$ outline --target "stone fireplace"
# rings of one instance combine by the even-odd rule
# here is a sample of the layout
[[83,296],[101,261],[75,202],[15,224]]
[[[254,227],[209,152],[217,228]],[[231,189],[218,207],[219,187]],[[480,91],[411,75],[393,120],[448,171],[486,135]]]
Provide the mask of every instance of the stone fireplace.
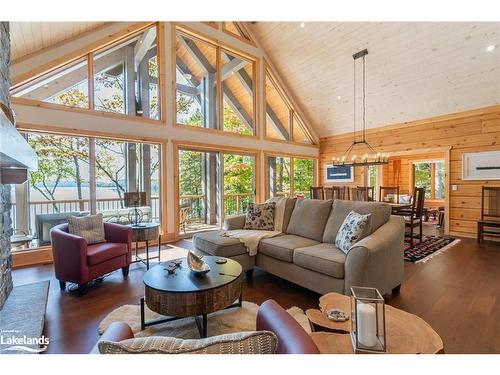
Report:
[[[0,311],[4,303],[11,291],[13,286],[11,274],[11,269],[12,263],[10,251],[10,238],[12,234],[12,228],[10,214],[11,199],[10,195],[11,189],[10,185],[0,183]],[[9,26],[8,22],[0,22],[0,102],[8,108],[10,108],[10,97],[9,93],[10,83],[9,71],[10,57],[10,47]]]

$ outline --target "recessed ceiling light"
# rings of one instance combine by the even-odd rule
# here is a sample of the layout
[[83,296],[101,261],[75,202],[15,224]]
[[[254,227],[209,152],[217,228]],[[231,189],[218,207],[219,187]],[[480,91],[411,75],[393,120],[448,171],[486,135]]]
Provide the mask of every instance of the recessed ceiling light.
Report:
[[496,47],[495,45],[488,45],[486,49],[486,51],[490,52],[494,50]]
[[337,100],[341,100],[343,98],[340,96],[341,95],[337,96]]
[[300,27],[303,28],[305,27],[305,23],[303,21],[301,24],[300,22]]

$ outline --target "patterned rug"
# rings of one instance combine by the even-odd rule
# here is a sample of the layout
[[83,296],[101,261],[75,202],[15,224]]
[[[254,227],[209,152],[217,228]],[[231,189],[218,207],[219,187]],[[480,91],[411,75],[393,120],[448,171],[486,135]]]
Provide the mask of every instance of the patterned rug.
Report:
[[415,263],[423,263],[442,253],[455,245],[461,241],[452,237],[429,236],[424,235],[421,244],[415,239],[414,247],[410,249],[410,244],[405,242],[404,247],[404,260]]

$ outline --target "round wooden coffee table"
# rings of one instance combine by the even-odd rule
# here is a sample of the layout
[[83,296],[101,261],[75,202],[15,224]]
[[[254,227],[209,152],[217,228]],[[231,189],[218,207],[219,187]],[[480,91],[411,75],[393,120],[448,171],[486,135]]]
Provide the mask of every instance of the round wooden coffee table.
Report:
[[[210,266],[211,271],[202,276],[197,275],[188,269],[186,258],[180,258],[180,267],[170,275],[165,268],[169,262],[161,263],[145,273],[143,280],[145,287],[145,297],[141,299],[141,329],[152,325],[189,317],[194,317],[201,337],[207,337],[207,314],[232,307],[241,306],[242,299],[242,266],[237,262],[230,259],[211,256],[204,256],[202,260]],[[144,304],[153,311],[168,317],[153,321],[145,322]],[[216,259],[227,259],[225,264],[217,264]]]
[[[431,354],[444,353],[443,342],[439,335],[424,320],[417,316],[386,304],[385,309],[386,318],[387,352],[398,354]],[[311,336],[321,353],[336,354],[352,354],[353,350],[350,337],[351,321],[335,322],[328,320],[324,312],[330,308],[339,308],[350,315],[350,297],[334,293],[329,293],[319,298],[319,309],[310,309],[305,311],[314,331]]]

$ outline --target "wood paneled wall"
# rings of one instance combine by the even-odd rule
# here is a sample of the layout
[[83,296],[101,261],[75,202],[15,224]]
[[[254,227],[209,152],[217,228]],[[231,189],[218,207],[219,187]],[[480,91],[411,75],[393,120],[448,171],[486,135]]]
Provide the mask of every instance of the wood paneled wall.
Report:
[[[425,159],[433,159],[437,151],[442,155],[445,148],[450,148],[449,175],[449,182],[446,192],[449,199],[448,215],[450,234],[454,235],[472,237],[476,235],[476,223],[480,216],[481,185],[500,186],[500,180],[462,181],[462,153],[500,150],[500,105],[489,107],[459,113],[440,116],[422,120],[367,130],[367,140],[380,152],[402,156],[392,158],[401,160],[400,184],[403,179],[408,179],[403,172],[409,173],[409,160],[425,155]],[[326,164],[330,163],[333,157],[340,157],[352,141],[352,133],[320,138],[320,183],[324,185],[324,169]],[[363,168],[355,168],[355,182],[347,185],[362,185],[364,180]],[[389,175],[393,166],[388,165],[382,175],[389,179],[383,182],[390,183]],[[456,184],[456,190],[451,189]]]

